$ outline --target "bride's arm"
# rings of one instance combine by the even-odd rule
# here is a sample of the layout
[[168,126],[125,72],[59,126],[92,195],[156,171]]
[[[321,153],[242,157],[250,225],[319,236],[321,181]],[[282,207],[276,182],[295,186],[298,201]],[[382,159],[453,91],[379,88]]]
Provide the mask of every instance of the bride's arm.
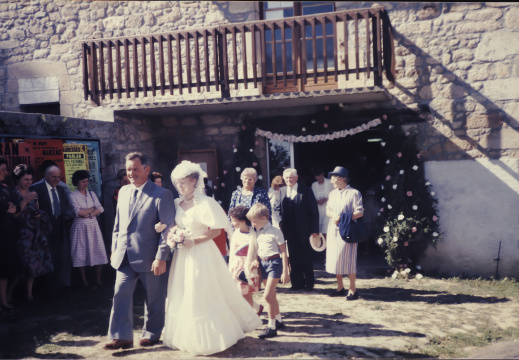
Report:
[[196,237],[193,239],[195,243],[196,244],[200,244],[212,239],[216,237],[220,234],[221,230],[222,229],[209,229],[207,232],[200,236]]

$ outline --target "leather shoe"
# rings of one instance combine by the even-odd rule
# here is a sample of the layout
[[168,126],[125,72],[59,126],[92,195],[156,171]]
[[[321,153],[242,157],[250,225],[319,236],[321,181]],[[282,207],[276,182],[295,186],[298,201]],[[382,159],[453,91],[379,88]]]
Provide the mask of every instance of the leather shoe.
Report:
[[349,293],[346,297],[347,302],[348,301],[355,300],[359,299],[358,291],[357,290],[353,293]]
[[329,294],[330,297],[337,297],[346,295],[346,291],[343,287],[340,291],[334,290],[330,293]]
[[286,327],[285,323],[282,320],[281,322],[277,320],[276,321],[276,330],[279,329],[285,329]]
[[107,350],[111,350],[126,349],[133,348],[133,341],[128,340],[124,340],[114,339],[113,341],[103,346],[103,349]]
[[147,347],[153,346],[159,343],[159,340],[155,340],[147,339],[144,338],[140,340],[140,346]]
[[277,331],[278,330],[272,329],[269,327],[267,327],[258,337],[258,338],[263,339],[269,338],[277,336]]
[[293,286],[288,290],[293,291],[300,291],[304,289],[304,287],[295,287]]

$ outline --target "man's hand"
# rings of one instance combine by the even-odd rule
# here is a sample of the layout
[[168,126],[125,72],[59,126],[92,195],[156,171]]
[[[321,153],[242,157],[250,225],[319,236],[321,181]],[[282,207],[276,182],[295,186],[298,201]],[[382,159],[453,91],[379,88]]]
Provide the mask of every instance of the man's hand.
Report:
[[155,259],[152,265],[151,271],[152,270],[154,274],[155,275],[162,275],[166,270],[166,261]]
[[312,233],[312,237],[314,238],[319,236],[319,234],[317,233]]
[[281,283],[284,285],[290,282],[290,277],[288,271],[283,271],[283,272],[280,279]]

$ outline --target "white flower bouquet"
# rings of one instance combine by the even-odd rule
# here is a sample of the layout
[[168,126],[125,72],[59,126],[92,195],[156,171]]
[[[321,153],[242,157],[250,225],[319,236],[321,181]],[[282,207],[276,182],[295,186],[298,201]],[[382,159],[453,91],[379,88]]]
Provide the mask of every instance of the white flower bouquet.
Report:
[[191,247],[194,241],[192,238],[192,232],[188,229],[183,228],[176,226],[171,229],[169,233],[167,238],[167,242],[168,246],[172,249],[179,249],[185,247],[183,246]]

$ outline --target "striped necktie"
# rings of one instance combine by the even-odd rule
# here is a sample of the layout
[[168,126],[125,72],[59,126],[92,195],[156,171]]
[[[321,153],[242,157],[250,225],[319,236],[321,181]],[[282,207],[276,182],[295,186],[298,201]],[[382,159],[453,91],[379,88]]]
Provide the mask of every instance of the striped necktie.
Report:
[[53,214],[56,218],[57,217],[61,215],[61,210],[59,200],[56,192],[56,188],[52,188],[51,193],[52,191],[53,205]]

